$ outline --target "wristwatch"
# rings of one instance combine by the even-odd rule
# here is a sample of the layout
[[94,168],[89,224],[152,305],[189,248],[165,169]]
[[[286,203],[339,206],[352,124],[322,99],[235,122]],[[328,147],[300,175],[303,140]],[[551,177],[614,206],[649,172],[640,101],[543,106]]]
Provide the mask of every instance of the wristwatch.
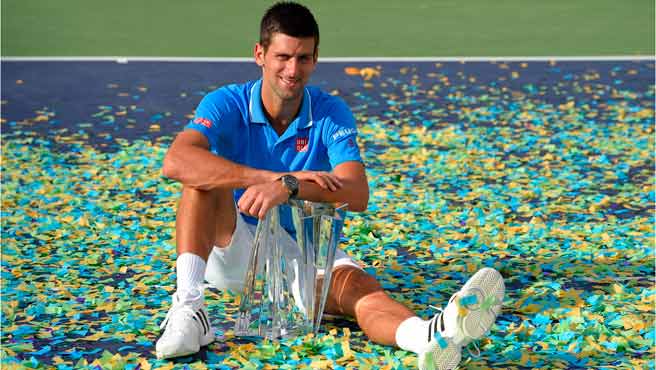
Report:
[[299,187],[299,182],[297,178],[292,175],[286,174],[288,175],[284,175],[279,179],[281,180],[283,185],[287,190],[289,194],[289,199],[294,199],[298,195]]

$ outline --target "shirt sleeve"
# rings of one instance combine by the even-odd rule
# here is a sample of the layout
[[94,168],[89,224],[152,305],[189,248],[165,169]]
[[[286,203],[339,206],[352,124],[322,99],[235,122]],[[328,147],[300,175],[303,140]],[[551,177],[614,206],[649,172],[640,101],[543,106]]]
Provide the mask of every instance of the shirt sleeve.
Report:
[[192,129],[201,132],[207,139],[209,143],[211,152],[226,157],[230,157],[232,142],[229,135],[234,132],[235,120],[235,108],[230,106],[229,95],[220,90],[217,90],[205,96],[198,105],[195,112],[194,118],[190,120],[184,129]]
[[357,142],[357,130],[354,117],[351,111],[345,103],[340,98],[334,106],[327,118],[326,123],[328,125],[325,131],[324,142],[326,146],[331,167],[333,168],[344,162],[351,161],[363,162]]

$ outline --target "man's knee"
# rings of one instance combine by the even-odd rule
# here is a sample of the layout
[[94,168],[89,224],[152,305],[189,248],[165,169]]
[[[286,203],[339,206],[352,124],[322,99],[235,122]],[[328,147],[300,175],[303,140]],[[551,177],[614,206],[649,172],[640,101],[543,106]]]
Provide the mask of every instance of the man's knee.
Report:
[[332,279],[332,283],[331,285],[341,291],[347,289],[350,291],[356,291],[363,295],[383,290],[379,282],[374,277],[363,270],[354,266],[340,266],[333,271]]
[[326,312],[355,316],[355,305],[363,298],[371,295],[380,294],[384,294],[382,287],[375,278],[361,269],[354,266],[340,266],[333,271],[329,293],[330,298],[326,308]]

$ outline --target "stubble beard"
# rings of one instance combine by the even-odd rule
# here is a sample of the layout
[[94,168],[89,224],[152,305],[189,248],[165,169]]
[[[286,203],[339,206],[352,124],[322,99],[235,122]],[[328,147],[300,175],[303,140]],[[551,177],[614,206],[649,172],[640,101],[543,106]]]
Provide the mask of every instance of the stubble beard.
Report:
[[282,87],[278,85],[275,85],[273,89],[275,94],[282,100],[285,101],[293,101],[297,99],[301,96],[302,88],[300,87],[296,90],[289,90]]

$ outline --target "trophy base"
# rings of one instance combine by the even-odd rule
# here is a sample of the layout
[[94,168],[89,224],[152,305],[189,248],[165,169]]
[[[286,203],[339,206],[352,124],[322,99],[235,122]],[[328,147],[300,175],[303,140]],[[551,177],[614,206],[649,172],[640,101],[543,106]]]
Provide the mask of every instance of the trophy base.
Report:
[[256,337],[265,338],[270,340],[287,339],[306,335],[312,332],[312,328],[299,325],[288,325],[284,326],[274,325],[261,325],[256,321],[252,321],[248,316],[240,316],[236,321],[234,329],[235,336],[250,337]]

